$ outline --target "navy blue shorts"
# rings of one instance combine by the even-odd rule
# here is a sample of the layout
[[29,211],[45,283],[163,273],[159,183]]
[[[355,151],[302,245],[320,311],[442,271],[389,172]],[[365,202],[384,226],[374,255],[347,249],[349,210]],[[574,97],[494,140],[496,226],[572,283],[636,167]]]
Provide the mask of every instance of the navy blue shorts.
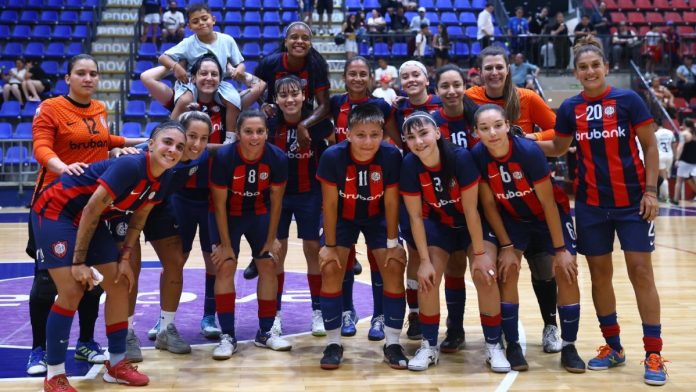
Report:
[[[258,258],[267,238],[270,214],[266,214],[259,216],[252,216],[232,217],[228,216],[228,230],[232,246],[235,256],[239,256],[240,242],[243,234],[252,250],[252,258]],[[209,227],[211,244],[220,244],[220,239],[214,213],[209,213]]]
[[312,13],[314,9],[314,0],[304,0],[303,3],[303,12],[306,13]]
[[128,223],[131,215],[122,215],[106,221],[105,222],[107,228],[110,232],[112,237],[117,243],[124,242],[128,227]]
[[652,252],[654,248],[655,235],[654,222],[648,222],[639,215],[639,205],[623,208],[609,208],[592,206],[576,201],[575,206],[575,212],[577,229],[578,247],[579,253],[588,256],[598,256],[612,252],[615,232],[618,236],[622,251],[641,252]]
[[289,238],[289,228],[294,214],[299,239],[315,241],[320,239],[322,194],[319,192],[309,192],[298,194],[285,194],[283,200],[283,204],[277,232],[277,238],[281,240]]
[[191,252],[197,229],[199,234],[200,249],[204,252],[212,253],[208,221],[209,217],[209,202],[206,200],[193,200],[174,194],[171,198],[171,203],[178,226],[178,231],[182,239],[183,253]]
[[467,227],[458,227],[454,228],[430,219],[425,219],[423,220],[426,237],[427,245],[441,248],[450,254],[454,252],[463,250],[466,251],[471,243],[471,238]]
[[174,236],[179,235],[177,220],[171,203],[169,197],[162,202],[162,203],[155,205],[149,214],[143,230],[146,242],[155,241]]
[[[34,232],[37,255],[38,268],[43,270],[62,267],[71,266],[73,261],[73,254],[78,227],[66,219],[52,220],[41,217],[32,210],[30,216]],[[88,266],[111,263],[118,261],[119,253],[116,242],[104,221],[100,221],[96,228],[92,239],[90,243],[85,261]]]
[[410,246],[415,249],[416,247],[411,230],[409,215],[407,209],[402,201],[399,207],[399,234],[400,238]]
[[[537,220],[531,221],[523,221],[514,219],[508,214],[503,211],[501,214],[505,228],[515,248],[523,252],[532,246],[536,250],[542,250],[552,255],[555,254],[555,251],[548,226],[546,222]],[[559,207],[558,209],[561,222],[565,246],[571,255],[575,255],[577,246],[576,241],[576,235],[574,230],[572,218]]]
[[336,227],[336,245],[349,248],[356,244],[360,233],[363,233],[367,247],[372,250],[386,248],[387,233],[386,220],[383,218],[375,218],[358,221],[351,221],[338,217]]

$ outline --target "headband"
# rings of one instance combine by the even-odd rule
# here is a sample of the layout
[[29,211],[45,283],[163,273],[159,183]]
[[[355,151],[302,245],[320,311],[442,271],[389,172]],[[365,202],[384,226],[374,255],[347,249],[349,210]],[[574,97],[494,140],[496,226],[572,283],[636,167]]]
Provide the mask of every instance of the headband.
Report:
[[290,29],[298,25],[304,26],[308,32],[309,30],[310,39],[312,36],[312,31],[310,26],[304,22],[300,21],[296,21],[291,23],[287,26],[283,32],[283,37],[287,38],[288,33]]
[[426,68],[421,62],[413,60],[410,60],[405,62],[400,66],[399,71],[400,75],[405,66],[414,66],[420,69],[425,76],[428,77],[428,73]]

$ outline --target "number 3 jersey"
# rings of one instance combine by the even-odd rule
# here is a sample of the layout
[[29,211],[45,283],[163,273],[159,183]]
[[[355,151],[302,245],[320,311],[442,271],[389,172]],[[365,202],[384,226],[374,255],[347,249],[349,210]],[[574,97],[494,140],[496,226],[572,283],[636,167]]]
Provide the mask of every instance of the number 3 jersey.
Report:
[[400,173],[401,155],[398,149],[382,141],[374,157],[368,161],[359,161],[352,156],[350,149],[350,142],[346,140],[327,149],[321,157],[317,171],[317,179],[322,182],[336,186],[338,190],[338,217],[348,220],[357,221],[384,216],[384,193],[387,188],[398,185]]
[[[510,149],[507,155],[501,158],[493,157],[483,143],[477,144],[472,150],[472,154],[485,182],[489,185],[498,204],[506,213],[516,220],[531,221],[537,220],[544,221],[545,217],[541,203],[536,195],[534,186],[543,181],[550,178],[550,170],[546,158],[541,150],[534,141],[520,137],[509,136]],[[560,187],[553,183],[554,198],[567,214],[570,210],[569,200]]]
[[217,152],[212,165],[210,178],[212,187],[228,190],[227,209],[229,216],[235,217],[264,215],[270,213],[270,197],[271,187],[283,185],[287,182],[288,164],[284,152],[277,147],[266,142],[261,156],[255,160],[248,160],[242,154],[239,142],[222,146]]
[[583,93],[565,100],[558,110],[555,130],[559,136],[576,137],[578,161],[576,171],[575,190],[576,200],[593,206],[608,207],[627,207],[639,203],[645,188],[645,169],[640,157],[636,137],[636,129],[653,121],[652,117],[643,101],[634,91],[609,87],[604,93],[596,97],[588,97]]

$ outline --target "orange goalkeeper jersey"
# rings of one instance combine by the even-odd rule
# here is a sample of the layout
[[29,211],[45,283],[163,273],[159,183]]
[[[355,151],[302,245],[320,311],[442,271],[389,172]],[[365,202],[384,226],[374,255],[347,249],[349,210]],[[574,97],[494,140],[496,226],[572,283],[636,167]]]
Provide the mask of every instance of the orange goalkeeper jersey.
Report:
[[111,148],[124,146],[125,140],[122,136],[110,135],[108,130],[107,115],[105,107],[101,102],[94,100],[88,105],[78,103],[64,96],[49,99],[42,102],[35,114],[32,127],[33,137],[33,151],[37,162],[41,165],[35,191],[35,195],[59,176],[48,169],[46,164],[52,157],[57,157],[66,164],[78,162],[91,163],[107,159],[108,153]]

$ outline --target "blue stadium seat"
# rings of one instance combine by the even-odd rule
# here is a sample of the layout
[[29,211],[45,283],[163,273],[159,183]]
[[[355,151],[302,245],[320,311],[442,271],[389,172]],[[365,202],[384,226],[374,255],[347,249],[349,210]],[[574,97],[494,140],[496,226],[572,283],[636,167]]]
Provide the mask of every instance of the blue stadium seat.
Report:
[[175,44],[170,42],[163,42],[160,46],[159,53],[163,53],[175,46]]
[[23,52],[22,44],[17,42],[10,42],[5,45],[5,46],[3,50],[3,56],[1,56],[5,59],[14,59],[21,56]]
[[453,54],[456,56],[468,56],[469,54],[469,48],[467,44],[463,42],[455,42],[453,46]]
[[276,40],[281,36],[281,32],[279,26],[275,25],[276,26],[265,26],[263,29],[262,37],[267,40]]
[[281,3],[281,9],[285,11],[293,11],[299,10],[299,8],[297,0],[282,0]]
[[[77,24],[78,20],[78,13],[75,11],[63,11],[60,16],[59,20],[61,24]],[[46,11],[49,12],[54,12],[52,11]]]
[[14,61],[6,60],[0,60],[0,68],[5,68],[5,70],[8,70],[15,66],[15,62]]
[[222,13],[219,11],[212,11],[212,15],[216,20],[217,23],[220,23],[217,21],[222,21],[223,19]]
[[132,78],[136,79],[140,77],[141,74],[154,66],[152,61],[143,60],[141,61],[137,61],[134,67],[132,75]]
[[257,58],[260,56],[261,52],[260,48],[258,43],[246,43],[242,48],[242,53],[244,57],[253,58]]
[[435,7],[438,11],[443,12],[453,11],[454,9],[451,0],[436,0],[435,5]]
[[27,0],[26,7],[26,9],[41,10],[44,8],[43,0]]
[[426,19],[427,17],[430,21],[430,26],[437,26],[439,23],[439,17],[437,13],[435,12],[426,12]]
[[260,33],[259,26],[246,26],[243,30],[241,37],[244,40],[259,40],[260,38]]
[[475,15],[471,12],[461,12],[459,15],[459,20],[462,25],[477,25],[477,19]]
[[[418,0],[420,1],[418,3],[419,7],[424,7],[426,10],[426,12],[435,11],[435,1],[433,0]],[[431,21],[432,23],[432,18]]]
[[240,38],[241,34],[240,26],[229,26],[229,25],[225,27],[224,32],[226,34],[231,36],[237,40]]
[[31,30],[30,26],[26,25],[16,25],[14,28],[10,37],[13,41],[25,41],[29,39],[31,34]]
[[450,40],[458,40],[464,38],[464,35],[460,26],[448,26],[446,30]]
[[7,25],[1,24],[0,27],[0,40],[7,40],[10,35],[10,27]]
[[136,118],[141,120],[145,118],[145,101],[127,101],[126,108],[124,112],[124,118]]
[[234,10],[241,11],[243,6],[243,2],[239,0],[227,0],[225,8],[229,11],[230,10]]
[[94,15],[93,11],[82,11],[80,15],[79,22],[82,23],[89,24],[93,24],[94,22]]
[[470,51],[470,55],[473,56],[477,56],[479,55],[481,51],[480,44],[479,42],[474,42],[471,44]]
[[248,11],[244,13],[244,24],[261,24],[261,17],[259,12],[257,11]]
[[56,96],[64,95],[68,94],[69,89],[68,88],[67,84],[64,79],[58,79],[52,91],[52,94]]
[[142,80],[131,80],[130,90],[128,94],[128,99],[146,99],[150,95],[148,91],[143,84]]
[[224,23],[226,25],[241,25],[242,23],[242,17],[240,12],[236,11],[230,11],[232,12],[228,12],[225,14]]
[[461,11],[459,12],[466,10],[470,10],[472,9],[469,0],[454,0],[454,9]]
[[39,42],[29,42],[25,48],[24,53],[24,57],[34,60],[36,59],[40,59],[44,57],[44,47],[43,43]]
[[64,6],[64,1],[62,0],[46,0],[45,5],[44,3],[43,9],[50,10],[59,10],[63,8]]
[[138,50],[138,58],[143,59],[156,59],[158,56],[157,48],[155,44],[150,42],[140,43],[140,47]]
[[47,25],[39,25],[35,26],[31,34],[31,38],[35,40],[48,40],[49,37],[51,37],[51,27]]
[[278,10],[282,7],[281,6],[279,0],[263,0],[263,10],[273,11]]
[[68,56],[66,57],[72,57],[82,53],[84,53],[84,49],[82,43],[78,42],[72,42],[74,43],[69,44],[66,55]]
[[286,25],[291,23],[291,22],[299,20],[299,18],[296,11],[284,11],[282,14],[281,19],[282,23]]
[[161,122],[148,122],[146,126],[145,131],[143,135],[144,137],[149,138],[152,132],[160,123]]
[[208,2],[208,6],[214,11],[221,11],[225,6],[224,1],[222,0],[209,0]]
[[394,43],[392,47],[392,55],[401,57],[408,56],[407,49],[407,44],[405,43]]
[[121,132],[121,136],[129,138],[137,138],[141,137],[141,124],[137,122],[125,122],[122,126]]
[[16,165],[25,165],[29,163],[28,155],[28,151],[27,147],[23,146],[12,146],[7,149],[4,161],[5,164]]
[[71,27],[66,25],[56,25],[53,31],[52,39],[55,40],[63,40],[63,41],[71,39],[72,35]]
[[459,25],[459,21],[456,14],[452,12],[443,12],[441,15],[440,19],[440,23],[441,23],[447,26],[452,26]]
[[4,10],[0,15],[0,22],[10,24],[16,24],[19,17],[17,11],[11,10]]
[[277,42],[267,42],[263,44],[263,48],[262,52],[263,56],[267,56],[274,52],[278,49],[279,45]]
[[484,9],[486,5],[487,1],[488,0],[472,0],[471,3],[471,9],[475,10],[476,14],[477,13]]
[[361,43],[358,44],[358,54],[361,56],[365,57],[369,56],[369,45],[366,43],[361,42]]
[[380,57],[384,57],[392,55],[389,51],[387,44],[382,42],[379,42],[374,44],[374,55]]
[[21,104],[17,101],[5,101],[0,108],[0,119],[11,120],[19,120],[21,113]]
[[84,1],[80,0],[65,0],[65,9],[76,10],[82,10]]
[[64,61],[61,66],[60,70],[60,74],[62,75],[66,75],[67,74],[67,70],[69,61]]
[[46,58],[55,59],[64,59],[66,56],[65,51],[65,47],[64,43],[60,42],[53,42],[48,45],[45,55]]
[[32,10],[26,10],[24,11],[23,11],[19,20],[20,23],[29,24],[35,24],[37,23],[39,19],[39,15],[38,11]]
[[474,40],[478,39],[477,38],[478,29],[477,26],[468,26],[465,31],[465,35],[470,38]]
[[262,21],[264,25],[279,25],[280,23],[280,18],[278,12],[274,11],[270,11],[272,12],[264,12],[262,17]]
[[14,139],[32,139],[32,123],[30,122],[22,122],[16,127],[15,132],[13,136]]
[[22,9],[26,7],[26,0],[18,0],[14,1],[7,1],[6,5],[5,6],[10,9]]
[[59,66],[57,62],[55,61],[44,61],[40,64],[42,69],[46,75],[53,78],[57,78],[60,74]]
[[262,5],[261,0],[246,0],[242,2],[244,3],[244,10],[255,10],[257,11],[263,8]]
[[364,3],[363,8],[367,11],[369,12],[370,11],[373,9],[380,9],[381,7],[378,0],[364,0]]
[[253,74],[255,69],[258,65],[258,62],[254,61],[244,61],[246,72]]
[[72,34],[72,38],[70,38],[74,41],[83,41],[87,39],[89,34],[89,27],[85,25],[79,25],[75,26],[74,31]]
[[58,23],[59,20],[57,11],[51,10],[46,10],[41,13],[41,15],[40,22],[44,24],[54,24]]
[[346,0],[345,3],[346,7],[349,12],[355,12],[361,9],[362,9],[362,5],[359,0]]
[[33,119],[33,118],[38,107],[40,103],[41,102],[36,102],[30,101],[25,103],[24,109],[22,110],[21,115],[22,119],[29,120]]
[[151,101],[149,109],[147,114],[149,119],[150,118],[168,118],[170,115],[170,111],[166,109],[163,105],[158,102],[153,100],[154,101]]
[[10,123],[2,122],[4,123],[0,123],[0,140],[10,139],[12,136],[12,127]]

